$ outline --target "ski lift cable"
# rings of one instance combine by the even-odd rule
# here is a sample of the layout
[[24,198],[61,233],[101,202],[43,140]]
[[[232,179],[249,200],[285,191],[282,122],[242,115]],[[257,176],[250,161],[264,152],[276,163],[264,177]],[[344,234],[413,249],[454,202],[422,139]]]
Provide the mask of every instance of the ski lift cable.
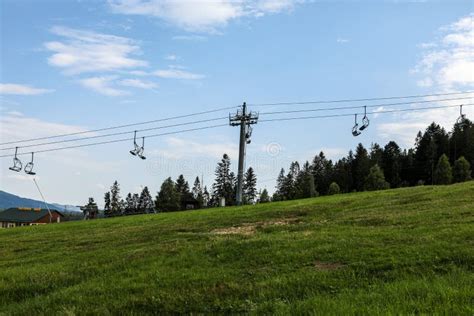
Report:
[[[119,139],[100,142],[77,145],[55,148],[47,149],[34,152],[36,153],[40,153],[56,151],[68,149],[79,148],[113,143],[133,141],[135,138],[125,138],[123,139]],[[356,113],[347,113],[349,114],[336,114],[330,115],[310,116],[306,116],[287,118],[279,118],[259,120],[259,122],[288,121],[294,120],[315,119],[322,118],[343,117],[352,116]],[[421,111],[426,110],[458,107],[461,105],[457,105],[441,106],[418,108],[403,109],[387,110],[368,112],[366,114],[377,114],[392,113],[416,111]],[[142,137],[150,138],[187,132],[209,129],[221,127],[228,126],[227,122],[226,124],[207,126],[190,129],[176,131],[158,134],[150,135],[146,135]],[[14,157],[31,153],[29,152],[24,152],[13,155],[9,154],[5,155],[1,155],[0,158]],[[470,106],[474,105],[474,103],[467,103],[462,106]],[[365,113],[357,113],[358,114],[363,114]]]
[[[347,113],[348,114],[335,114],[329,115],[309,116],[305,116],[285,118],[263,119],[259,120],[259,123],[263,122],[284,121],[311,119],[325,118],[342,117],[354,116],[356,113]],[[451,108],[455,107],[459,107],[461,105],[457,104],[459,105],[439,106],[429,107],[415,108],[405,109],[385,110],[369,112],[366,113],[367,115],[372,114],[396,113],[401,112],[419,111],[435,109]],[[474,105],[474,103],[467,103],[462,106],[470,106]],[[357,113],[357,114],[363,115],[365,113]]]
[[466,91],[462,92],[442,93],[419,95],[400,96],[380,97],[369,98],[351,99],[327,100],[303,101],[286,102],[264,103],[250,103],[246,105],[250,106],[259,107],[268,106],[291,105],[317,104],[341,103],[354,102],[364,102],[384,100],[401,99],[419,98],[428,97],[445,96],[454,95],[458,95],[474,93],[474,91]]
[[[220,118],[215,118],[196,121],[175,124],[155,127],[137,130],[120,132],[98,135],[84,137],[71,139],[62,140],[47,142],[36,144],[29,144],[21,146],[16,146],[19,148],[26,148],[57,144],[62,143],[73,142],[94,139],[123,135],[140,132],[144,132],[149,131],[169,128],[190,125],[228,119],[227,117],[218,117]],[[7,148],[0,148],[0,151],[8,150],[12,150],[17,147],[9,147]]]
[[[135,138],[121,138],[123,139],[118,139],[100,142],[92,143],[62,147],[47,149],[35,151],[35,154],[62,150],[78,148],[101,145],[123,142],[133,141]],[[228,123],[222,124],[195,128],[157,134],[146,135],[142,137],[149,138],[153,138],[161,136],[171,135],[183,133],[187,132],[203,130],[221,127],[228,126]],[[14,155],[7,154],[9,155],[1,155],[0,158],[14,157]],[[16,154],[17,156],[30,154],[30,152],[24,152]]]
[[294,110],[281,111],[265,112],[260,112],[259,115],[274,115],[281,114],[300,113],[311,112],[328,111],[332,111],[352,109],[357,109],[363,107],[372,108],[386,106],[391,106],[408,105],[412,104],[431,103],[438,102],[453,101],[457,101],[469,99],[473,99],[474,97],[473,95],[472,97],[452,98],[447,99],[427,100],[418,101],[404,102],[389,103],[379,104],[366,105],[362,106],[347,106],[343,107],[325,108],[310,109]]
[[79,135],[84,134],[96,132],[100,132],[104,131],[124,128],[129,127],[149,124],[171,120],[185,118],[195,116],[208,114],[238,108],[238,106],[234,106],[230,107],[224,107],[211,110],[182,115],[153,120],[113,126],[102,128],[70,133],[54,135],[42,137],[27,139],[6,142],[0,143],[0,146],[5,145],[18,143],[29,142],[48,139]]
[[[72,136],[117,129],[160,122],[170,120],[183,118],[212,113],[238,108],[240,106],[231,106],[229,107],[224,107],[206,111],[198,112],[148,121],[139,122],[108,127],[77,132],[54,135],[42,137],[4,142],[0,144],[0,146],[4,145],[28,142]],[[323,101],[291,102],[273,103],[249,104],[253,106],[278,105],[308,104],[337,103],[350,102],[373,101],[379,100],[400,99],[441,96],[452,95],[457,95],[474,93],[474,91],[467,91],[463,92],[443,93],[433,94],[402,96],[382,97],[376,98],[354,99],[329,100]],[[434,100],[431,102],[441,101],[443,100]],[[425,101],[419,101],[418,103],[427,102]],[[335,108],[327,110],[335,110]],[[271,113],[264,113],[269,114]]]

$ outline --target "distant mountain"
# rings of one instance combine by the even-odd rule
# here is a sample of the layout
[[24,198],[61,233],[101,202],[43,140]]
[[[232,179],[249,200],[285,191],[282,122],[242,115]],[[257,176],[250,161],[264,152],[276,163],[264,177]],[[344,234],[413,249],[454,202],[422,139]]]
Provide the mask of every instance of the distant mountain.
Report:
[[[44,202],[37,200],[19,197],[19,196],[5,192],[0,190],[0,209],[7,209],[13,207],[22,207],[41,208],[45,208]],[[79,208],[75,206],[69,205],[63,205],[55,203],[48,203],[48,207],[54,209],[61,211],[76,212],[81,212]]]

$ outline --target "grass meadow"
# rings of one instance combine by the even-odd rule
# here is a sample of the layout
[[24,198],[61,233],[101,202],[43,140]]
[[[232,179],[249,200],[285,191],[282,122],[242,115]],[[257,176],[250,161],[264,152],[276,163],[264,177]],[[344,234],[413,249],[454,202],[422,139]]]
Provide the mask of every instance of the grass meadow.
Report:
[[341,315],[364,314],[429,314],[474,315],[474,181],[465,183],[446,186],[424,186],[383,191],[355,193],[249,206],[144,215],[0,230],[0,315],[53,315],[116,314],[131,315],[185,313],[189,314],[228,313],[294,315],[333,314]]

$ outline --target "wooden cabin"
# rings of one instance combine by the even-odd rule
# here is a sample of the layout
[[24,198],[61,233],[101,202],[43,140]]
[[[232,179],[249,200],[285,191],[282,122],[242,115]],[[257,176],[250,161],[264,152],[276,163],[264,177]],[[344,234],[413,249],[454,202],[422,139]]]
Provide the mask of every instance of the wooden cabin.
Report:
[[55,223],[59,223],[64,216],[59,211],[51,209],[51,217],[48,209],[34,208],[10,208],[0,213],[0,228],[6,228],[24,226],[40,225],[44,224]]

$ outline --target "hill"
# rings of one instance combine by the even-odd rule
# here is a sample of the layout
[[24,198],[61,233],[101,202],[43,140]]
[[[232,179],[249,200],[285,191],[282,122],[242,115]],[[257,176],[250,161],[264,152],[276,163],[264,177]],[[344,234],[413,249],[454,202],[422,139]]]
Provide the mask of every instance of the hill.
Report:
[[0,230],[0,314],[137,314],[205,313],[308,314],[473,314],[474,252],[474,181],[450,186],[419,187],[373,192],[365,192],[251,206],[136,216]]
[[[9,193],[0,190],[0,209],[6,209],[14,207],[23,207],[40,208],[44,208],[44,202],[42,201],[25,198]],[[48,207],[61,211],[76,212],[80,212],[80,209],[78,207],[69,205],[62,205],[55,203],[48,203]]]

